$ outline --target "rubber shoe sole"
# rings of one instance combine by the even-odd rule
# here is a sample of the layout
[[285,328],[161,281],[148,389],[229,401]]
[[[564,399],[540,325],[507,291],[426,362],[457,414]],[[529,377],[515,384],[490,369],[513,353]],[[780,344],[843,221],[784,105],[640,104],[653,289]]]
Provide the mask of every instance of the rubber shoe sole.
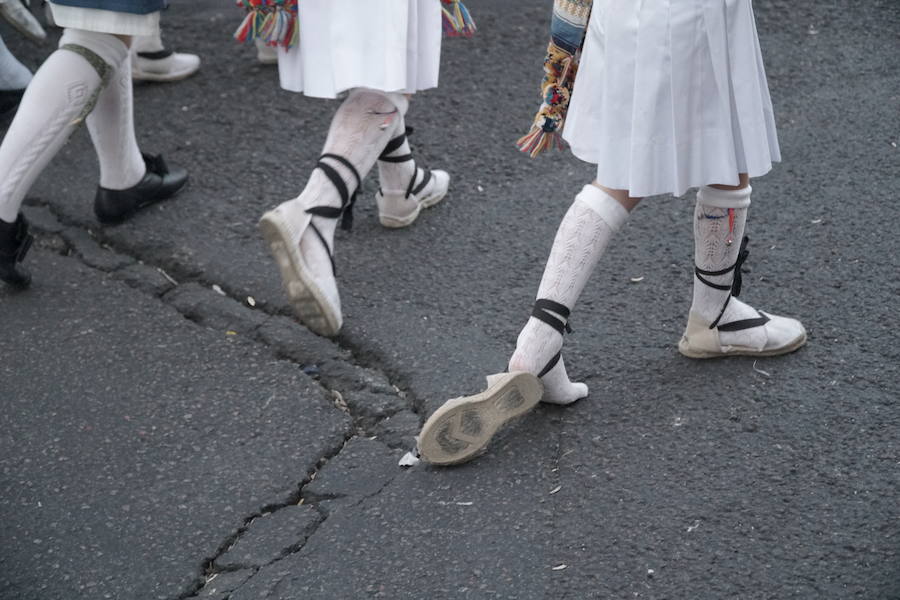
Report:
[[[382,226],[394,229],[407,227],[413,223],[418,217],[422,209],[431,207],[439,203],[448,194],[448,189],[442,192],[429,197],[425,199],[417,205],[416,209],[408,216],[400,218],[379,214],[379,220]],[[376,202],[379,206],[382,200],[382,196],[381,192],[376,192]]]
[[135,55],[131,56],[132,79],[141,82],[162,83],[180,81],[192,76],[199,71],[201,64],[200,58],[195,55],[175,53],[174,57],[182,57],[179,59],[171,56],[163,59],[148,59]]
[[[777,356],[794,352],[805,344],[807,340],[807,333],[801,324],[799,334],[788,343],[780,347],[763,350],[754,347],[735,345],[723,346],[720,341],[718,330],[708,328],[709,324],[692,312],[689,316],[687,326],[678,344],[678,349],[681,354],[689,358],[704,359],[734,356],[747,356],[764,357]],[[778,319],[782,317],[760,312],[772,319]]]
[[704,359],[737,356],[772,357],[791,353],[797,350],[807,343],[807,335],[805,332],[800,338],[785,346],[769,350],[761,350],[739,346],[727,346],[720,352],[692,348],[683,337],[679,342],[678,349],[681,354],[687,357],[697,359]]
[[332,338],[339,332],[342,323],[340,315],[335,312],[303,265],[299,250],[299,246],[293,243],[289,230],[282,217],[273,211],[263,215],[259,223],[259,228],[278,266],[285,290],[293,309],[301,322],[316,334]]
[[472,459],[486,447],[495,433],[508,422],[528,412],[538,404],[543,392],[543,386],[538,378],[527,372],[505,373],[494,380],[488,389],[476,395],[449,400],[432,414],[423,427],[418,439],[419,455],[427,462],[437,465],[447,465],[458,464]]

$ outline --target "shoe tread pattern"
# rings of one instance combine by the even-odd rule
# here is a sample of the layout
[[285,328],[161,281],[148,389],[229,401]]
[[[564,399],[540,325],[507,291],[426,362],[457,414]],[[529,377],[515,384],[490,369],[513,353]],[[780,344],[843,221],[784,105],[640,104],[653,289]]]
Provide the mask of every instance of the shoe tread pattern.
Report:
[[419,447],[422,458],[433,464],[457,464],[471,459],[486,447],[493,435],[504,425],[511,420],[526,413],[539,402],[542,391],[541,383],[531,373],[512,374],[482,393],[449,401],[436,411],[426,423],[419,437]]
[[295,259],[290,250],[290,237],[280,224],[281,218],[268,212],[260,221],[260,229],[279,268],[284,288],[293,309],[302,323],[315,333],[329,337],[336,335],[341,325],[328,318],[316,293],[298,274],[298,270],[294,264]]

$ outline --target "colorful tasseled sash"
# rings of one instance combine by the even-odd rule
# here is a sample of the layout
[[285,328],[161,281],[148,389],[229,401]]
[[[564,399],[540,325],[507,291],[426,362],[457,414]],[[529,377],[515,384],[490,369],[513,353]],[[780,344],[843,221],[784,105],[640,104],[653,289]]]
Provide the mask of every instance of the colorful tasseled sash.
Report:
[[[241,42],[260,40],[271,46],[294,47],[299,41],[298,0],[237,0],[237,5],[246,10],[246,16],[234,34],[235,39]],[[471,37],[476,29],[475,22],[461,0],[441,0],[443,29],[444,33],[449,36],[458,36]]]
[[443,5],[442,9],[443,17],[443,30],[445,34],[451,37],[470,37],[476,32],[476,26],[473,19],[461,0],[441,0]]
[[551,38],[544,63],[544,75],[541,87],[542,104],[535,118],[530,132],[518,140],[517,145],[521,151],[528,153],[533,157],[548,149],[555,148],[562,149],[564,145],[561,134],[575,82],[581,49],[583,44],[593,0],[555,0],[551,28]]

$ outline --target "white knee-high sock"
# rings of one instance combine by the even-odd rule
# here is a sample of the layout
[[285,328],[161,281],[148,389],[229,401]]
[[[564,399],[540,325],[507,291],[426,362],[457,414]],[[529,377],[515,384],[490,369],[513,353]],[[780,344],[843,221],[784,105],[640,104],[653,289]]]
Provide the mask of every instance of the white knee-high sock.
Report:
[[32,78],[32,72],[20,62],[15,57],[8,49],[4,43],[2,37],[0,37],[0,90],[6,91],[23,89],[28,85]]
[[117,68],[129,54],[126,45],[113,35],[67,29],[60,40],[60,48],[51,55],[39,69],[25,93],[17,113],[0,147],[0,219],[9,222],[14,221],[25,196],[36,178],[62,146],[80,122],[87,116],[104,82],[101,73]]
[[132,79],[130,62],[126,60],[121,63],[113,73],[109,83],[100,94],[94,109],[87,119],[87,126],[99,160],[100,168],[100,186],[113,190],[124,190],[136,185],[147,171],[138,146],[134,129]]
[[[721,190],[710,186],[698,189],[694,215],[695,257],[695,267],[707,272],[729,270],[721,275],[702,274],[703,279],[728,289],[717,289],[700,281],[695,274],[691,312],[704,322],[725,324],[759,316],[757,310],[731,295],[731,286],[736,274],[731,267],[736,263],[744,234],[753,189],[749,186],[739,190]],[[722,344],[728,344],[765,347],[769,333],[762,327],[734,332],[720,331],[719,336]]]
[[[366,89],[354,89],[341,105],[333,118],[322,153],[341,156],[352,164],[362,179],[372,168],[391,136],[397,120],[401,119],[406,107],[405,97]],[[304,209],[317,206],[341,207],[341,197],[337,189],[321,169],[315,169],[302,193],[296,200]],[[301,238],[300,247],[306,261],[314,271],[332,268],[327,250],[314,232],[307,230]],[[351,171],[337,160],[325,159],[326,163],[339,173],[351,196],[359,184]],[[313,221],[331,248],[337,220],[315,216]]]
[[[593,270],[614,235],[626,221],[629,213],[621,204],[596,186],[587,185],[578,195],[563,219],[557,232],[538,292],[538,299],[549,299],[572,310]],[[537,375],[562,347],[562,335],[549,325],[532,316],[518,337],[516,350],[509,363],[509,371],[526,371]],[[552,403],[567,404],[587,395],[587,387],[583,384],[570,382],[561,358],[556,366],[542,378],[545,390],[543,400]],[[558,315],[562,321],[566,320],[563,315]]]
[[[707,272],[719,272],[731,268],[737,260],[744,233],[752,188],[748,186],[740,190],[722,190],[710,187],[703,187],[698,190],[694,213],[695,267]],[[731,292],[730,287],[735,275],[732,269],[720,275],[701,275],[704,279],[713,284],[725,287],[724,291],[705,284],[695,275],[691,311],[710,324],[718,318]]]

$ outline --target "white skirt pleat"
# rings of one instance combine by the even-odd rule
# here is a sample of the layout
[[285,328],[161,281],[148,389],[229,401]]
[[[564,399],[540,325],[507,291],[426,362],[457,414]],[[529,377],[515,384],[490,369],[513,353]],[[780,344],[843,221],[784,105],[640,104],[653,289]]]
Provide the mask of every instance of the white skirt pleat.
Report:
[[149,36],[158,34],[160,13],[136,14],[107,10],[56,5],[51,1],[50,5],[54,21],[57,26],[65,28],[71,28],[109,34],[135,36]]
[[349,89],[363,87],[388,92],[413,93],[438,86],[442,29],[440,0],[299,0],[300,44],[289,50],[279,49],[279,70],[281,85],[284,89],[316,97],[332,98]]
[[741,172],[753,177],[765,174],[780,158],[775,123],[750,0],[595,0],[589,28],[563,135],[578,158],[598,165],[598,182],[608,188],[629,190],[634,198],[666,193],[682,195],[688,188],[713,184],[736,185]]

